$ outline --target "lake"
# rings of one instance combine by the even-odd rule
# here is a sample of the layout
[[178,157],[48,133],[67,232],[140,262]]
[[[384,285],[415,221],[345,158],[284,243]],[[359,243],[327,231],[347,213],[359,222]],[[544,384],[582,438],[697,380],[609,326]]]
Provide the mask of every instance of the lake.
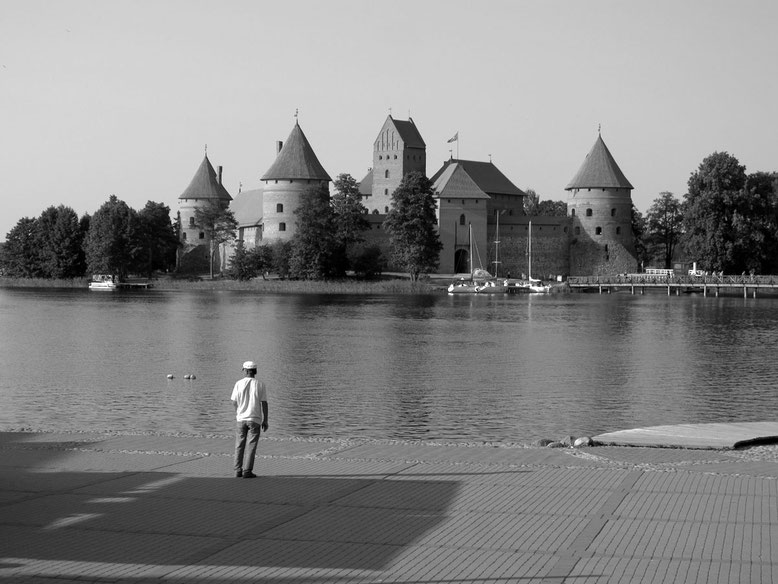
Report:
[[485,296],[260,294],[244,291],[115,291],[0,288],[0,425],[1,429],[84,430],[232,435],[233,413],[228,397],[244,360],[257,360],[270,395],[270,436],[527,443],[538,438],[590,435],[627,428],[680,423],[772,420],[778,410],[778,367],[774,351],[778,338],[778,299],[618,294],[576,294]]

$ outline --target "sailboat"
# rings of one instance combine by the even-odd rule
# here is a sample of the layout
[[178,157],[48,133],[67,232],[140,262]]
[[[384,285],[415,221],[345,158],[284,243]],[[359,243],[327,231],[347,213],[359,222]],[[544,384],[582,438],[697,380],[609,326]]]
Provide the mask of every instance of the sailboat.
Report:
[[544,284],[541,280],[532,277],[531,273],[532,265],[532,223],[530,219],[529,223],[528,238],[528,282],[525,286],[530,293],[549,293],[551,288],[549,284]]
[[[475,247],[472,235],[472,223],[469,227],[469,241],[470,263],[471,275],[470,280],[461,279],[453,282],[448,286],[448,293],[453,294],[483,294],[506,293],[507,289],[502,282],[498,282],[491,274],[481,268],[477,269],[473,269],[473,250]],[[479,257],[479,266],[480,264],[480,255]]]

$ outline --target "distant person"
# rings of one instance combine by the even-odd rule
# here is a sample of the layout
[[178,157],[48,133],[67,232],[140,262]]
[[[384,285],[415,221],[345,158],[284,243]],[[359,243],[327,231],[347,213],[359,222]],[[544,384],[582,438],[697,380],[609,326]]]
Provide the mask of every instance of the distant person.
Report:
[[[257,365],[253,361],[245,361],[242,366],[244,377],[235,383],[230,399],[235,407],[236,411],[235,472],[235,477],[254,478],[253,468],[257,446],[261,431],[268,431],[268,404],[265,384],[256,379]],[[249,448],[247,453],[246,446],[247,436]]]

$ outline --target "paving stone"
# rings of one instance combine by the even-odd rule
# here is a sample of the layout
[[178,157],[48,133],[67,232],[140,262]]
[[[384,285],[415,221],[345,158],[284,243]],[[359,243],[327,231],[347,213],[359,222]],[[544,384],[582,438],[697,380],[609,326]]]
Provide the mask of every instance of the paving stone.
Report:
[[260,444],[255,480],[236,479],[231,472],[232,440],[224,437],[133,436],[0,432],[0,581],[26,584],[84,582],[133,584],[244,581],[260,581],[267,584],[451,582],[477,584],[529,581],[560,584],[567,582],[774,582],[778,531],[778,458],[755,459],[720,451],[610,447],[565,450],[357,441],[266,440]]

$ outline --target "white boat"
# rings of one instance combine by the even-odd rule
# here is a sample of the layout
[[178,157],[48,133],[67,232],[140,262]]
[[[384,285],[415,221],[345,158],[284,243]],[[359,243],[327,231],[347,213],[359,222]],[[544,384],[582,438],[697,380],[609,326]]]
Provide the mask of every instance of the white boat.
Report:
[[551,289],[550,285],[542,283],[542,281],[534,278],[530,278],[528,283],[526,286],[530,293],[543,293],[541,294],[549,293]]
[[88,286],[90,290],[116,290],[118,287],[118,277],[114,275],[98,274],[94,274]]
[[448,286],[447,290],[449,294],[473,294],[478,293],[479,283],[472,280],[466,280],[464,278],[453,282]]

